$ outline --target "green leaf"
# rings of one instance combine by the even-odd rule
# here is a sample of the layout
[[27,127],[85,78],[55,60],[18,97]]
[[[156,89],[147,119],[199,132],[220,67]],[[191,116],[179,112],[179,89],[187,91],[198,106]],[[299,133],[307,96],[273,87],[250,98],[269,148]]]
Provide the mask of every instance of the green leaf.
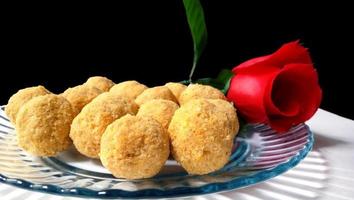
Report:
[[191,81],[194,72],[199,59],[206,45],[207,41],[207,32],[204,15],[203,8],[199,0],[183,0],[183,3],[185,8],[187,19],[193,40],[194,51],[194,55],[192,68],[189,77],[189,81]]
[[230,80],[231,76],[232,78],[234,74],[231,70],[227,69],[223,69],[218,75],[216,79],[220,82],[223,83],[225,83]]
[[220,90],[222,90],[224,86],[224,85],[215,79],[213,78],[201,78],[203,79],[199,79],[194,82],[205,85],[209,85],[214,87]]
[[189,80],[183,80],[181,81],[180,82],[180,83],[186,85],[188,85],[192,82]]
[[219,74],[216,79],[216,80],[222,84],[223,84],[223,88],[220,90],[225,94],[226,94],[229,88],[231,79],[234,75],[234,74],[231,70],[227,69],[223,69]]
[[[214,87],[220,90],[226,95],[227,92],[229,88],[231,79],[234,75],[232,71],[227,69],[223,69],[216,78],[204,78],[198,79],[194,82],[196,83],[213,86]],[[189,80],[183,80],[185,81],[181,81],[181,83],[187,85],[191,83],[191,81]]]

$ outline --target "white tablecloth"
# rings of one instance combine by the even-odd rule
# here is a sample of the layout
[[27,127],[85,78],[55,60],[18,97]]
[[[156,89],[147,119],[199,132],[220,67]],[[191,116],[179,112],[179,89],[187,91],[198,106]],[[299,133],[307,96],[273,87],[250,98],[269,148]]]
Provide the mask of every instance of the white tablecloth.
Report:
[[[308,199],[348,200],[354,198],[354,121],[336,115],[320,109],[313,118],[308,123],[315,136],[315,144],[311,153],[297,166],[284,174],[265,182],[246,188],[232,191],[209,195],[192,197],[191,199],[235,199],[242,200],[277,199],[285,200]],[[64,197],[28,191],[3,184],[0,183],[0,200],[46,200],[63,199],[67,200],[71,199],[79,200],[79,198]]]

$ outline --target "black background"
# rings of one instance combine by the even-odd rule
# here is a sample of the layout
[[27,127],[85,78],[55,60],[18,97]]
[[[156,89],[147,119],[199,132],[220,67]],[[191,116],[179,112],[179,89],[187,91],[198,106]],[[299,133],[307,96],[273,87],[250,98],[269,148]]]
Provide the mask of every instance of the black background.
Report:
[[[167,0],[163,1],[131,1],[123,3],[119,0],[113,4],[90,4],[86,2],[78,5],[34,3],[2,6],[0,74],[0,103],[5,104],[10,96],[20,88],[41,84],[53,92],[60,93],[68,87],[82,84],[89,76],[98,75],[106,76],[117,82],[130,79],[135,79],[150,86],[159,85],[169,81],[187,80],[192,61],[193,52],[192,42],[184,12],[182,0]],[[248,6],[234,1],[222,1],[202,0],[205,11],[208,33],[208,44],[195,73],[195,78],[215,76],[222,68],[230,68],[250,58],[271,53],[284,43],[298,39],[309,49],[319,74],[324,96],[321,107],[332,112],[354,119],[353,103],[353,79],[351,74],[353,51],[353,33],[352,29],[354,14],[349,10],[350,6],[342,2],[320,3],[313,5],[298,1],[288,1],[284,4],[275,4],[251,2]]]

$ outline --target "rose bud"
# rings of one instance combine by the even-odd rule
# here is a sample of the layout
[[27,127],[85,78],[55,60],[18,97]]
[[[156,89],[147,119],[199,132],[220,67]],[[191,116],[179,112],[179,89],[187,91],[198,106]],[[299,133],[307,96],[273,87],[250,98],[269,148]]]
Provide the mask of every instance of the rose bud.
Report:
[[275,130],[282,132],[289,130],[293,126],[302,123],[311,118],[319,107],[322,97],[322,92],[318,82],[317,72],[313,66],[310,56],[307,50],[296,41],[285,44],[273,54],[252,59],[245,62],[239,65],[232,70],[235,75],[231,80],[227,96],[229,100],[233,101],[240,114],[250,123],[264,123],[268,124]]

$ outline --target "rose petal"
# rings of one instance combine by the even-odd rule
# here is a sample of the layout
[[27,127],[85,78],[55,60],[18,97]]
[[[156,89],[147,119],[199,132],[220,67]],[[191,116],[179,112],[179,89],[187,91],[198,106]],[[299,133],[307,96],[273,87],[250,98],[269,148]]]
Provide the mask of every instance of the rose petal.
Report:
[[322,92],[318,82],[318,77],[316,71],[313,67],[310,56],[306,48],[299,44],[298,40],[284,45],[272,54],[252,59],[245,62],[234,68],[233,71],[236,75],[232,80],[227,97],[234,102],[239,112],[250,122],[266,122],[274,129],[280,131],[285,131],[295,124],[301,123],[309,119],[315,113],[319,106],[322,98]]
[[286,44],[285,44],[273,54],[271,56],[267,62],[278,65],[278,66],[283,67],[287,64],[292,63],[312,64],[311,58],[306,47],[305,49],[300,43],[299,45],[299,40],[296,41],[290,42]]
[[279,70],[277,74],[274,77],[269,83],[264,96],[264,103],[267,110],[267,115],[279,115],[284,117],[288,117],[295,116],[299,113],[300,107],[299,103],[296,100],[296,95],[299,95],[295,89],[297,87],[295,83],[286,79],[282,79],[282,74],[283,70]]
[[297,101],[301,106],[301,111],[297,117],[297,121],[303,122],[311,117],[318,108],[321,101],[322,93],[318,83],[318,77],[316,72],[312,65],[306,64],[288,64],[281,73],[279,77],[285,80],[291,81],[293,84],[292,88],[296,92],[291,98]]
[[291,63],[295,63],[310,64],[312,63],[311,58],[309,54],[307,49],[305,48],[300,44],[299,45],[299,40],[291,42],[290,42],[281,46],[277,51],[272,54],[260,57],[255,58],[247,61],[237,66],[231,70],[235,73],[238,73],[245,70],[249,70],[251,68],[256,68],[266,66],[276,66],[279,68],[283,68],[286,64]]
[[239,70],[242,70],[243,68],[247,68],[254,65],[262,62],[268,59],[271,55],[265,55],[267,56],[263,56],[251,59],[242,63],[236,67],[234,67],[232,71],[235,73]]
[[[268,120],[271,126],[278,131],[287,129],[293,125],[304,122],[313,116],[320,104],[322,96],[322,92],[317,81],[318,79],[316,71],[311,64],[289,64],[284,67],[277,75],[273,82],[271,101],[268,99],[265,100],[266,104],[265,107],[267,108]],[[293,112],[297,109],[297,113]]]
[[239,108],[239,112],[245,117],[248,122],[263,122],[267,120],[266,111],[263,101],[263,96],[266,91],[267,85],[270,81],[276,75],[279,70],[277,67],[267,66],[269,67],[256,68],[238,73],[231,81],[229,90],[227,95],[228,99],[235,103],[236,108]]

